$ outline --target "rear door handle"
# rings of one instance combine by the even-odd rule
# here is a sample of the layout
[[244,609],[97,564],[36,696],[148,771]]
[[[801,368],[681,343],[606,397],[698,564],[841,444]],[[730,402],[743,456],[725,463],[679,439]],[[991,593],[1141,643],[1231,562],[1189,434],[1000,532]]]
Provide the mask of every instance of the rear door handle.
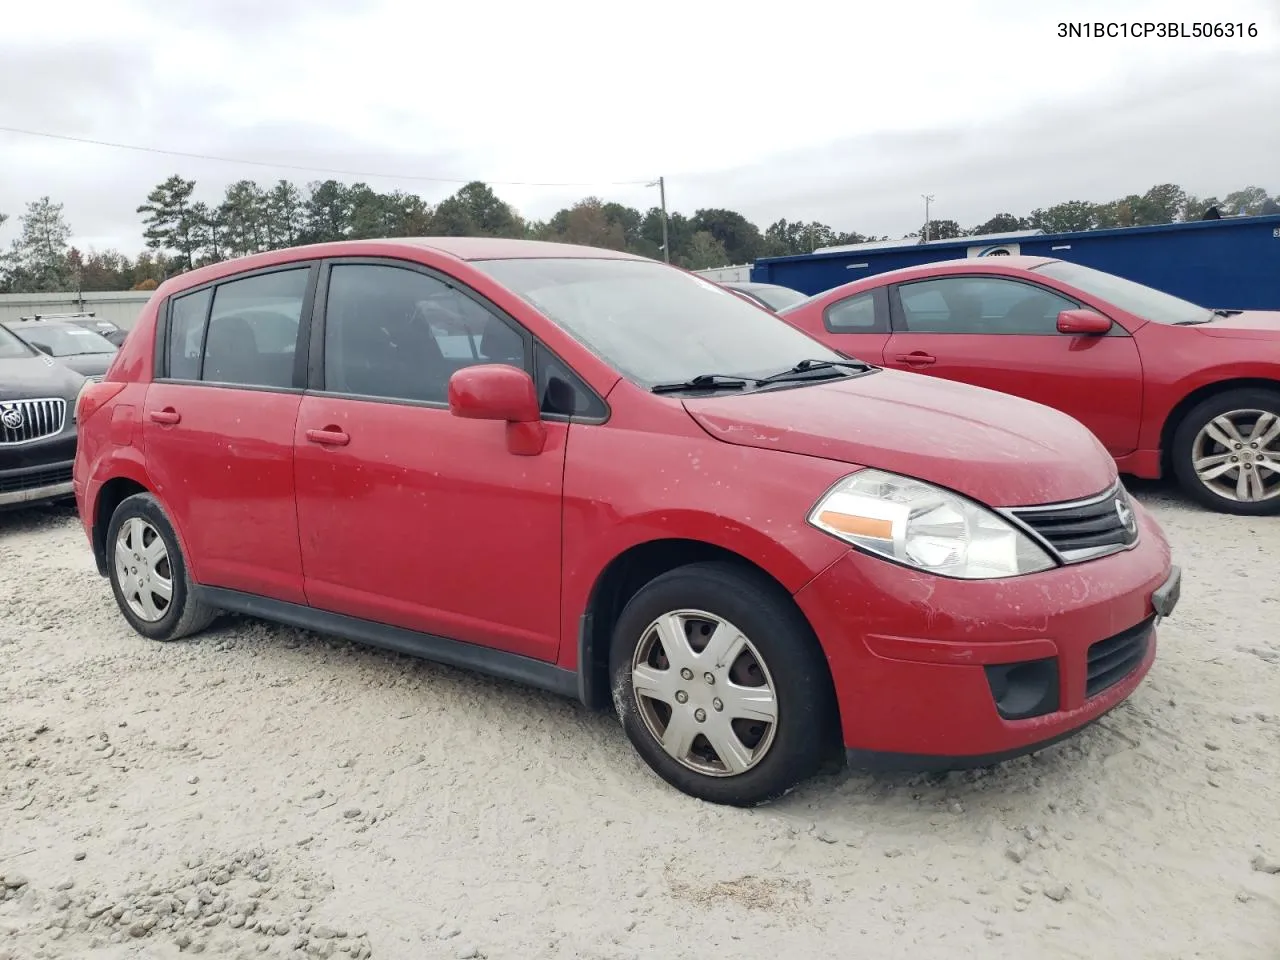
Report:
[[311,442],[323,445],[344,446],[348,444],[350,440],[349,435],[337,427],[332,426],[322,429],[306,429],[306,439]]
[[170,425],[179,423],[181,419],[181,415],[170,406],[161,410],[152,410],[149,415],[151,420],[159,424]]
[[900,362],[913,366],[925,366],[937,362],[935,357],[921,351],[916,351],[911,353],[897,355],[896,359]]

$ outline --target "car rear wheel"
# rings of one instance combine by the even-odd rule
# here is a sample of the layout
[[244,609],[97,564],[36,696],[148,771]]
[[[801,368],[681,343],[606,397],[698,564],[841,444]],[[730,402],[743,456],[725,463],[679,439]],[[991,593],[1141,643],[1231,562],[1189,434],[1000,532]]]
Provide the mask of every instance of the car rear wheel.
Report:
[[124,499],[112,514],[107,533],[108,572],[118,607],[135,631],[148,638],[161,641],[175,640],[204,629],[218,614],[217,610],[198,600],[193,594],[192,583],[174,530],[157,498],[149,493],[139,493]]
[[1172,450],[1174,471],[1183,489],[1199,502],[1217,511],[1242,515],[1267,515],[1280,513],[1280,392],[1261,388],[1239,388],[1211,397],[1197,405],[1184,417],[1175,432]]
[[712,802],[748,807],[776,798],[816,771],[835,730],[833,698],[824,655],[807,623],[776,583],[726,562],[697,563],[660,575],[639,591],[625,607],[615,628],[610,658],[614,703],[627,735],[637,752],[660,777],[685,793]]

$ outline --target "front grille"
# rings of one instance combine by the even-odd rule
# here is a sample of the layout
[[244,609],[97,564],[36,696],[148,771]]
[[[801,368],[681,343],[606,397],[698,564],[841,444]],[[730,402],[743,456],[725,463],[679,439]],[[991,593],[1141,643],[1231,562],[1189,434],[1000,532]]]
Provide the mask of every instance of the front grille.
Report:
[[59,398],[0,401],[0,445],[10,445],[24,443],[55,435],[62,431],[66,414],[66,400]]
[[70,465],[6,476],[0,475],[0,493],[7,493],[33,489],[71,482],[73,469]]
[[1093,644],[1087,651],[1087,672],[1086,697],[1091,698],[1117,683],[1132,672],[1145,657],[1153,629],[1154,618],[1148,618],[1137,625],[1111,637]]
[[1138,537],[1137,522],[1125,488],[1118,483],[1105,493],[1085,500],[1034,507],[1011,508],[1005,512],[1025,526],[1066,563],[1079,562],[1121,550],[1135,543]]

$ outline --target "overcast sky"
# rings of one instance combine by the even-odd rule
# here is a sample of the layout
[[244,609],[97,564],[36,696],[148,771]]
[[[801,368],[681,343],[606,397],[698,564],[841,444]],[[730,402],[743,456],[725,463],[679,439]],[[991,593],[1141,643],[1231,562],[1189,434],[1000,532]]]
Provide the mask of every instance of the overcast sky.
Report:
[[[7,4],[0,39],[0,126],[277,164],[357,170],[374,188],[411,190],[436,203],[460,184],[409,178],[485,179],[526,217],[543,218],[587,193],[644,208],[657,202],[657,191],[634,183],[665,175],[669,208],[688,213],[703,205],[738,209],[763,227],[779,217],[827,222],[838,229],[899,236],[923,220],[922,192],[934,194],[932,216],[973,224],[999,211],[1021,213],[1067,199],[1106,200],[1171,180],[1202,196],[1254,184],[1280,192],[1280,0],[1122,0],[1016,4],[1003,0],[907,0],[900,2],[654,0],[625,6],[592,0],[462,3],[391,0],[26,0]],[[326,173],[164,156],[0,132],[0,211],[12,215],[0,234],[7,246],[25,203],[46,194],[63,203],[78,246],[136,251],[143,245],[136,208],[154,184],[175,172],[198,181],[198,196],[214,202],[234,179],[324,179]],[[1061,39],[1056,34],[1066,8],[1074,20],[1257,23],[1258,37],[1238,39]],[[503,181],[582,184],[567,187],[502,185]]]

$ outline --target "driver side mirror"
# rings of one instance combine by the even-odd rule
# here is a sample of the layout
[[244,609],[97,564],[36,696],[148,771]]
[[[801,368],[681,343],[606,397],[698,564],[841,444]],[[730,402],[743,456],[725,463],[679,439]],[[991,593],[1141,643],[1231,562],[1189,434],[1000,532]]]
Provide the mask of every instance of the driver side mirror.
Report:
[[542,417],[534,381],[526,371],[504,364],[480,364],[459,369],[451,376],[448,386],[448,401],[451,414],[460,418],[505,421],[508,449],[513,455],[536,456],[544,449],[547,432]]
[[1074,335],[1104,335],[1110,331],[1112,323],[1110,319],[1094,311],[1086,309],[1072,309],[1060,312],[1057,321],[1057,331],[1063,334]]
[[32,344],[37,350],[46,355],[51,356],[53,355],[51,347],[46,344],[37,343],[33,342]]

